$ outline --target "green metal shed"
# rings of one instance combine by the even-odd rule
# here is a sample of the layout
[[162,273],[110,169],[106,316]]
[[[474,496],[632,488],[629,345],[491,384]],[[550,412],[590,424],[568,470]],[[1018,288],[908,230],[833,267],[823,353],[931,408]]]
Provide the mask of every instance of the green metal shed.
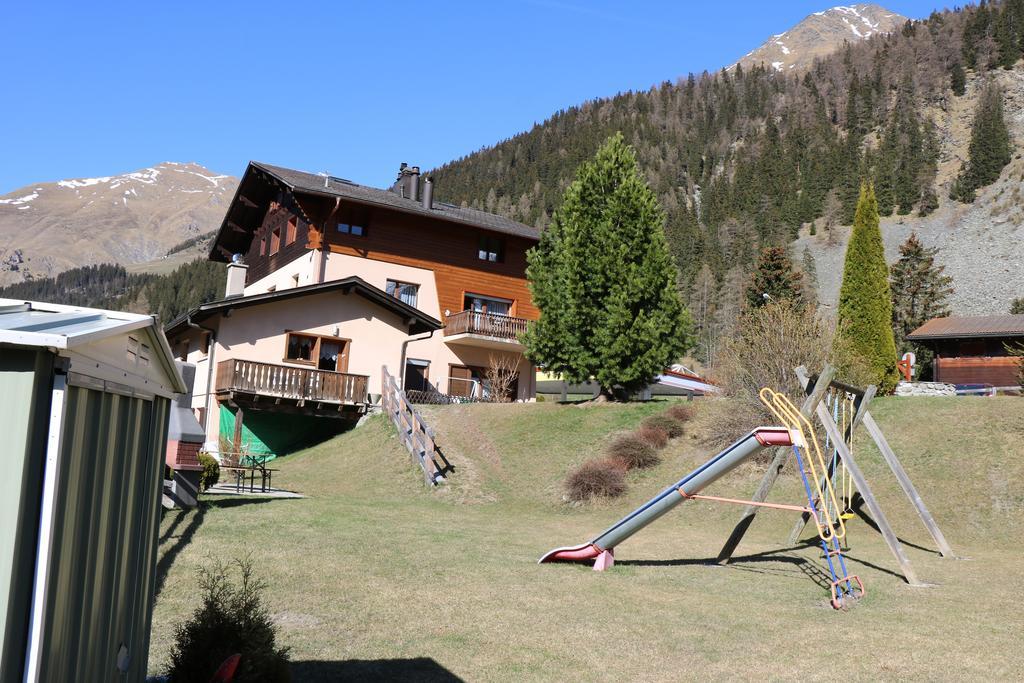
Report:
[[154,317],[41,303],[0,299],[0,436],[3,467],[0,488],[0,683],[27,681],[141,681],[145,680],[155,581],[157,539],[170,399],[185,389],[162,331]]

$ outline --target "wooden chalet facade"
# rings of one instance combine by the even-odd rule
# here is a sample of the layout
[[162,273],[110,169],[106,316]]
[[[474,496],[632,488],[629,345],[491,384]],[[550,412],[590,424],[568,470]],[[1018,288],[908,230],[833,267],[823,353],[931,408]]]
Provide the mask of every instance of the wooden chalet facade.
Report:
[[933,318],[907,336],[909,340],[928,347],[934,350],[933,375],[934,381],[960,385],[986,385],[996,387],[1019,386],[1018,369],[1020,359],[1007,353],[1007,345],[1024,343],[1024,315],[1001,315],[997,316],[952,317]]
[[467,397],[484,397],[488,394],[487,367],[503,359],[517,365],[519,377],[512,399],[531,400],[535,397],[535,369],[523,356],[519,337],[539,314],[530,297],[525,275],[526,253],[539,239],[539,230],[489,213],[434,201],[431,180],[403,164],[394,187],[386,190],[366,187],[341,179],[252,162],[247,168],[211,249],[210,260],[224,262],[229,273],[225,299],[197,308],[168,327],[168,337],[179,356],[199,367],[193,405],[207,431],[208,443],[242,445],[248,435],[234,416],[268,413],[352,418],[379,398],[382,366],[410,389]]

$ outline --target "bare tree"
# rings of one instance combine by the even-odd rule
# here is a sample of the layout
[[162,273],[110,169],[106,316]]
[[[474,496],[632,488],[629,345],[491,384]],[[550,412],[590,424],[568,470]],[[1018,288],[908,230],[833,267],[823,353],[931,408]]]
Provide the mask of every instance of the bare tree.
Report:
[[485,372],[485,378],[490,388],[491,395],[495,401],[502,403],[510,402],[515,399],[514,391],[516,387],[519,376],[520,357],[507,354],[490,354],[488,366]]

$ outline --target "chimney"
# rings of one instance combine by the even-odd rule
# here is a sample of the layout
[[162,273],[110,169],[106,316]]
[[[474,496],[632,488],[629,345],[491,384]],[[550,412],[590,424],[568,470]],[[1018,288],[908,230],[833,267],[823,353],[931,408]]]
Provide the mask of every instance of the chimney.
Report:
[[233,260],[227,267],[227,275],[225,293],[225,298],[233,298],[243,296],[248,266],[239,261]]
[[390,190],[403,197],[407,195],[406,180],[408,172],[408,165],[406,162],[402,162],[395,182],[392,186]]
[[433,181],[431,176],[424,176],[424,180],[422,196],[422,206],[428,210],[432,209],[433,201]]
[[418,201],[419,197],[419,182],[420,170],[418,166],[413,166],[408,172],[408,191],[406,195],[409,198],[414,201]]

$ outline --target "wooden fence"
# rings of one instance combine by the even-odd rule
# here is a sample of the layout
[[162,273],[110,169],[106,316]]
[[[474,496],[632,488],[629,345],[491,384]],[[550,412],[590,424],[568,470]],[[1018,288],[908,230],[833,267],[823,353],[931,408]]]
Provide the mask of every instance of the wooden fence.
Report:
[[418,411],[408,400],[403,390],[399,388],[394,377],[383,366],[382,371],[382,409],[397,429],[400,440],[409,452],[413,462],[419,465],[423,470],[425,482],[432,486],[443,482],[444,478],[435,458],[437,451],[432,430],[426,425]]
[[466,333],[482,335],[515,341],[526,332],[529,320],[506,315],[492,314],[470,310],[466,310],[447,316],[444,335],[449,336]]
[[216,388],[219,392],[229,390],[299,400],[320,401],[347,404],[367,402],[368,376],[294,367],[239,359],[229,359],[219,363],[217,369]]

